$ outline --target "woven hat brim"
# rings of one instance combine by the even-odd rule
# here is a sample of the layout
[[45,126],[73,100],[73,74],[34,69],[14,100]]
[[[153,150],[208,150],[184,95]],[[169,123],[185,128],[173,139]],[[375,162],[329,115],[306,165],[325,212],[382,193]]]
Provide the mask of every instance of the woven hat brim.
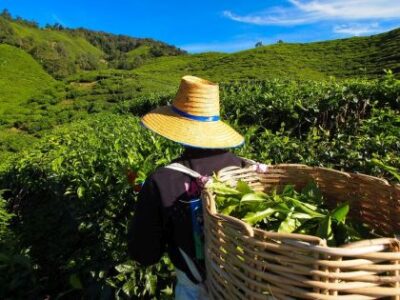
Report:
[[163,106],[151,111],[142,118],[143,125],[149,129],[164,137],[181,144],[194,147],[216,149],[238,147],[244,143],[244,138],[236,131],[228,125],[221,121],[203,122],[192,120],[181,116],[174,112],[170,106]]

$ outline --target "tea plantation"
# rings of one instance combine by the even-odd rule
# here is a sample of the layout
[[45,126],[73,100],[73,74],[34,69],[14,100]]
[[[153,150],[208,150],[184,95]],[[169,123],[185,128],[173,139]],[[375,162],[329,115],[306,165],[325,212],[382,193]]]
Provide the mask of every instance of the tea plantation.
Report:
[[[173,282],[172,267],[167,258],[151,268],[143,268],[128,259],[126,241],[127,225],[134,212],[134,206],[137,194],[134,187],[158,166],[165,165],[183,150],[177,145],[153,135],[140,126],[138,117],[153,107],[167,103],[174,94],[165,94],[126,100],[112,106],[112,112],[104,112],[45,133],[37,144],[22,151],[1,166],[0,185],[3,189],[0,210],[0,269],[0,298],[5,299],[35,299],[49,296],[62,299],[80,298],[99,299],[117,298],[166,299],[171,298]],[[288,162],[331,167],[346,171],[361,172],[395,181],[399,181],[400,155],[400,82],[389,73],[385,78],[374,80],[320,81],[270,80],[221,83],[222,110],[223,118],[245,135],[246,141],[244,147],[234,150],[240,155],[268,163]],[[127,174],[130,169],[139,173],[136,182],[129,182]]]
[[[180,146],[146,131],[139,123],[139,117],[155,107],[169,103],[176,92],[181,76],[189,74],[220,82],[222,118],[242,133],[246,141],[243,147],[233,150],[239,155],[267,163],[298,163],[378,176],[393,182],[400,182],[400,29],[373,36],[304,44],[279,43],[230,54],[224,53],[189,54],[173,46],[150,39],[140,39],[82,29],[68,29],[56,24],[41,28],[34,22],[12,17],[8,12],[2,12],[0,19],[0,299],[171,299],[174,281],[172,265],[165,256],[156,266],[144,268],[130,260],[127,254],[127,226],[133,215],[137,195],[136,188],[155,168],[166,164],[182,152]],[[131,171],[139,173],[134,183],[128,175]]]

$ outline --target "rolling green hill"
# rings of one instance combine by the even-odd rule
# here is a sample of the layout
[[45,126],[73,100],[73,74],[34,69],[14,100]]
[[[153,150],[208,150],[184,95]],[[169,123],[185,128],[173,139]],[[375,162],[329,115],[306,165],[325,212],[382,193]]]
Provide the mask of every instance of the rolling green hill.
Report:
[[[305,80],[324,80],[332,76],[340,80],[346,78],[376,78],[383,75],[385,69],[391,69],[397,77],[400,73],[400,28],[390,32],[368,37],[361,37],[303,44],[297,43],[280,43],[230,54],[213,52],[192,55],[166,56],[147,60],[141,65],[130,71],[126,71],[109,69],[100,71],[82,72],[68,78],[68,82],[82,82],[86,84],[92,84],[88,90],[80,91],[79,98],[84,99],[112,99],[116,102],[134,98],[139,95],[164,92],[174,92],[182,76],[188,74],[196,75],[220,82],[236,80],[283,78],[289,78]],[[146,54],[146,47],[140,47],[132,51],[136,58]]]
[[353,77],[377,77],[384,74],[384,69],[391,69],[395,74],[400,73],[400,28],[389,32],[369,37],[358,37],[336,40],[303,44],[299,43],[281,43],[256,48],[231,54],[215,53],[208,53],[184,57],[161,57],[146,63],[135,70],[136,74],[157,76],[159,79],[177,77],[189,73],[204,76],[216,80],[251,79],[261,79],[279,77],[288,77],[302,79],[322,79],[332,76],[340,78]]
[[53,25],[40,28],[33,22],[20,19],[14,19],[3,13],[0,17],[0,130],[6,130],[0,140],[11,140],[13,136],[25,132],[35,135],[62,124],[85,118],[90,114],[112,110],[127,101],[146,98],[151,102],[152,94],[173,95],[183,75],[190,74],[221,82],[227,82],[237,80],[284,78],[306,80],[325,80],[332,76],[340,80],[348,78],[377,78],[384,74],[384,69],[391,69],[397,78],[400,73],[400,29],[373,36],[309,43],[279,43],[230,54],[213,52],[188,55],[177,48],[151,39],[140,39],[84,29],[66,29],[59,25]]
[[101,60],[104,55],[102,51],[91,44],[84,38],[60,31],[48,29],[41,29],[33,26],[29,26],[22,22],[17,22],[0,17],[0,29],[2,33],[0,36],[0,42],[18,47],[30,54],[44,67],[46,71],[55,77],[60,78],[73,73],[79,70],[90,69],[97,69],[103,67],[105,62],[101,63]]
[[4,115],[9,114],[18,110],[29,110],[29,107],[23,107],[19,105],[28,99],[43,93],[57,82],[48,74],[42,68],[31,56],[24,51],[15,47],[3,44],[0,44],[0,115],[3,119]]
[[[13,19],[9,15],[0,13],[0,266],[0,299],[111,299],[172,299],[173,269],[169,259],[164,258],[155,266],[142,268],[128,257],[126,249],[127,226],[135,212],[138,185],[154,170],[170,161],[183,150],[178,144],[156,136],[141,126],[139,117],[158,106],[167,104],[175,95],[181,75],[192,74],[220,82],[221,118],[243,134],[246,142],[243,147],[234,150],[238,155],[269,164],[296,163],[362,173],[399,182],[400,154],[400,81],[395,77],[400,75],[400,29],[374,36],[304,44],[281,43],[234,53],[209,53],[186,55],[174,47],[148,39],[138,39],[82,29],[64,29],[59,24],[40,29],[35,22]],[[382,290],[393,286],[393,281],[383,280]],[[356,198],[352,209],[358,217],[359,202]],[[385,68],[394,70],[382,76]]]
[[47,73],[43,70],[42,66],[38,63],[28,54],[24,51],[15,47],[3,44],[0,44],[0,159],[2,161],[8,151],[14,152],[26,148],[34,142],[35,138],[23,131],[14,127],[14,122],[21,116],[33,114],[33,107],[26,102],[31,98],[45,94],[52,95],[54,91],[59,84]]
[[[193,55],[180,55],[186,53],[173,46],[150,39],[142,39],[89,30],[83,28],[73,29],[64,28],[58,24],[39,28],[34,22],[21,19],[14,19],[9,15],[2,13],[0,17],[0,43],[5,43],[19,47],[31,54],[48,72],[57,78],[61,78],[84,71],[106,69],[110,70],[117,69],[133,70],[131,76],[135,77],[139,76],[146,85],[149,78],[156,81],[176,82],[182,75],[190,73],[216,80],[259,79],[278,77],[287,77],[303,79],[323,79],[333,75],[338,78],[357,77],[361,76],[370,78],[382,75],[385,69],[391,69],[396,74],[400,72],[400,29],[368,37],[361,37],[309,43],[279,43],[230,54],[222,53],[205,53]],[[226,76],[229,69],[229,77]]]
[[[13,19],[11,15],[7,12],[0,13],[0,43],[4,43],[21,48],[32,55],[45,69],[50,74],[59,79],[83,70],[97,70],[107,68],[112,68],[131,69],[142,63],[145,59],[167,55],[178,55],[186,53],[175,47],[162,42],[151,39],[137,38],[126,36],[88,30],[83,28],[73,29],[63,28],[60,24],[48,25],[44,28],[40,28],[35,22],[26,20],[19,18]],[[135,50],[146,46],[148,50],[145,58],[139,49],[138,53],[139,59],[135,57]]]

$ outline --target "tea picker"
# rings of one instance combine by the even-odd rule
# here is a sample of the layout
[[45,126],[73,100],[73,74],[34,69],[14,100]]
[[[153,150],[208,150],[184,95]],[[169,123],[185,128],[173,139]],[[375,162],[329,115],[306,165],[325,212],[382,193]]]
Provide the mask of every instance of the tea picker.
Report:
[[244,138],[232,128],[220,120],[219,86],[216,84],[194,76],[183,76],[178,91],[171,105],[160,107],[146,114],[142,119],[142,124],[148,129],[185,147],[184,154],[167,166],[158,169],[147,178],[139,195],[134,217],[130,225],[128,241],[129,253],[132,258],[145,266],[157,263],[166,250],[176,269],[177,283],[175,289],[175,299],[207,299],[207,293],[204,285],[205,273],[202,203],[200,195],[206,177],[228,166],[244,167],[246,162],[225,149],[239,147],[244,143]]

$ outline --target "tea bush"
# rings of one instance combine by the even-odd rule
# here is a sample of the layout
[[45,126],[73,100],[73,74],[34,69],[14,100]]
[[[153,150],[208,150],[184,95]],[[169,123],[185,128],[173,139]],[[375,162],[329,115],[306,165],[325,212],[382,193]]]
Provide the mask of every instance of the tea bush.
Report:
[[[11,227],[16,235],[20,236],[20,247],[28,252],[34,269],[34,276],[41,285],[34,297],[47,294],[74,297],[81,296],[94,299],[110,297],[112,291],[117,295],[144,297],[150,295],[160,298],[161,290],[171,287],[170,266],[168,262],[145,270],[128,261],[126,249],[126,229],[128,221],[132,216],[136,194],[126,175],[128,170],[138,171],[141,180],[157,165],[164,164],[179,153],[180,148],[167,141],[153,137],[138,124],[138,120],[131,117],[106,115],[102,115],[93,119],[65,127],[44,138],[37,148],[26,152],[3,174],[1,185],[9,188],[8,202],[16,216]],[[5,296],[12,298],[12,293]]]
[[[7,220],[6,231],[13,234],[15,242],[10,251],[1,249],[1,268],[8,274],[19,266],[26,274],[15,286],[8,283],[14,276],[0,276],[1,298],[7,298],[29,298],[45,297],[102,299],[151,298],[170,298],[173,281],[171,264],[166,257],[154,267],[144,269],[128,259],[126,245],[127,224],[134,212],[136,193],[127,179],[127,171],[138,172],[137,183],[144,180],[150,172],[180,154],[180,147],[143,129],[134,115],[141,115],[159,105],[168,103],[174,96],[168,93],[126,100],[113,105],[114,113],[101,113],[86,120],[63,126],[44,135],[37,145],[25,151],[0,168],[0,186],[7,189],[2,212],[15,214]],[[354,80],[339,82],[332,80],[325,82],[279,80],[236,82],[221,84],[222,117],[245,136],[246,142],[243,147],[235,150],[238,155],[269,163],[301,163],[328,167],[348,171],[357,171],[386,178],[393,181],[398,180],[395,170],[400,168],[400,82],[388,75],[385,79],[372,81]],[[3,258],[20,254],[25,262],[14,268],[12,260]],[[0,245],[5,240],[2,233]]]

